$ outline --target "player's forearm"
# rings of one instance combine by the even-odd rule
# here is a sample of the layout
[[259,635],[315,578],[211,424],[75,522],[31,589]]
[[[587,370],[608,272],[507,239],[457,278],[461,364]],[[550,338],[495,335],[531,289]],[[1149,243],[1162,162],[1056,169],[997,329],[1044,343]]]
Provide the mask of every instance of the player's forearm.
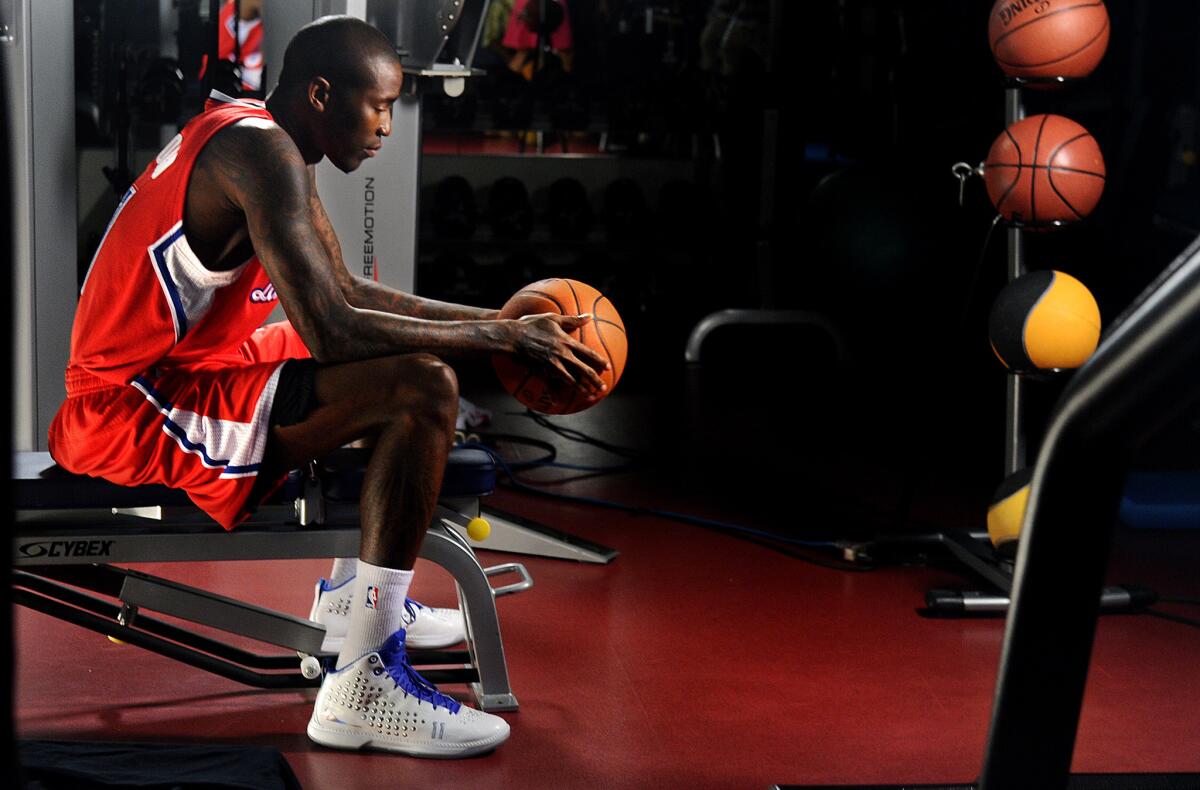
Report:
[[347,299],[354,307],[433,321],[487,321],[496,319],[499,311],[442,302],[399,291],[356,276],[346,295]]
[[324,322],[320,330],[319,348],[314,350],[314,357],[327,365],[383,356],[421,352],[448,355],[481,354],[515,351],[516,345],[516,322],[491,320],[439,320],[401,316],[374,310],[351,308],[342,320]]

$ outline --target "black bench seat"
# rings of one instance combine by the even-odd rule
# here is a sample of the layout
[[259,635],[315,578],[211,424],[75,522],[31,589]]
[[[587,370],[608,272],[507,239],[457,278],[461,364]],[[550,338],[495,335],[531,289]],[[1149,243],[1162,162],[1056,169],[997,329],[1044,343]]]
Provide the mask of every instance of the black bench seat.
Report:
[[[183,491],[160,485],[121,486],[99,478],[73,474],[56,465],[48,452],[16,452],[13,457],[14,500],[17,510],[116,508],[191,505],[190,500]],[[460,498],[484,496],[494,491],[496,480],[495,462],[487,452],[472,448],[456,448],[450,453],[441,491],[442,498]],[[317,464],[325,495],[335,501],[357,503],[369,450],[342,448]],[[294,473],[278,494],[278,501],[287,501],[300,494],[301,474]]]

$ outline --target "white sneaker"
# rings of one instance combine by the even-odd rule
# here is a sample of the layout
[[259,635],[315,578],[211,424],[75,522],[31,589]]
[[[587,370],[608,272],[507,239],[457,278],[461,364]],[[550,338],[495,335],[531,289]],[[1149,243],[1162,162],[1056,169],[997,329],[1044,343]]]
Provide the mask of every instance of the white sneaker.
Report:
[[467,707],[442,694],[410,666],[405,651],[405,631],[401,630],[391,636],[379,651],[368,653],[341,669],[327,674],[321,686],[307,730],[310,739],[325,746],[346,749],[376,748],[424,757],[460,758],[492,750],[504,742],[510,734],[509,724],[500,717]]
[[461,431],[478,428],[490,424],[492,415],[491,411],[475,405],[460,396],[459,401],[459,409],[456,420],[456,430]]
[[[460,643],[465,639],[465,622],[461,610],[429,607],[407,598],[402,616],[407,634],[407,645],[414,649],[440,649]],[[326,626],[326,634],[322,646],[322,652],[329,653],[339,652],[349,628],[349,616],[353,590],[352,578],[335,587],[331,587],[326,579],[319,579],[315,588],[314,602],[308,619]]]

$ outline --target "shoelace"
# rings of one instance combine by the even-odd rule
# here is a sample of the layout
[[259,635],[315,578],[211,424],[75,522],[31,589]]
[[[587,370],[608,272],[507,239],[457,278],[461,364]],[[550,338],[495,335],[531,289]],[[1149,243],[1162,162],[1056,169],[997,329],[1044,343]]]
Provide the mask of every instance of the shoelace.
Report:
[[435,710],[439,707],[445,707],[452,714],[458,714],[461,704],[440,692],[409,664],[403,643],[398,640],[394,640],[385,645],[380,652],[381,659],[388,674],[398,686],[407,693],[430,703]]

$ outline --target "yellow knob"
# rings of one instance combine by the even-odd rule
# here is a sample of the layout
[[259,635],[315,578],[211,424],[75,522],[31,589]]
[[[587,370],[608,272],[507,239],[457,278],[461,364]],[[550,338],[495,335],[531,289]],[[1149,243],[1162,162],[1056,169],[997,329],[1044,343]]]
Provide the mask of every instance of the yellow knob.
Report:
[[126,644],[125,642],[111,635],[107,637],[109,641],[116,645],[121,646],[125,646]]
[[481,517],[475,517],[470,520],[467,525],[467,533],[472,540],[479,542],[486,540],[490,536],[491,528],[490,523],[485,519]]

